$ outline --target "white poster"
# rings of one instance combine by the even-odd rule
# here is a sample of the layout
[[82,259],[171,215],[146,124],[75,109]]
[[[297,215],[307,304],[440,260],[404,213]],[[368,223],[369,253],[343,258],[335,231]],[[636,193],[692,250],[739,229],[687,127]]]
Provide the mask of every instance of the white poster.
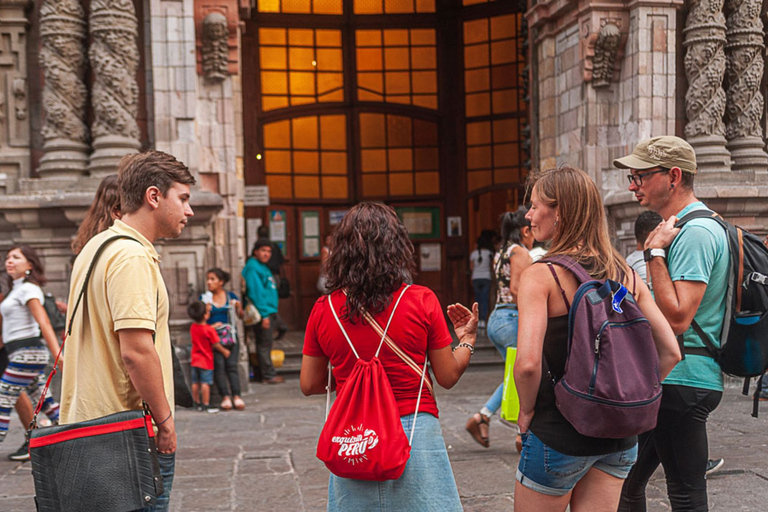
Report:
[[303,233],[304,237],[320,237],[319,216],[310,216],[308,215],[303,217]]
[[258,238],[257,232],[259,227],[261,227],[262,223],[262,218],[255,218],[253,219],[246,219],[246,243],[247,245],[246,250],[249,251],[249,256],[252,248]]
[[441,245],[438,243],[426,243],[420,245],[419,249],[420,257],[420,269],[422,272],[441,271]]

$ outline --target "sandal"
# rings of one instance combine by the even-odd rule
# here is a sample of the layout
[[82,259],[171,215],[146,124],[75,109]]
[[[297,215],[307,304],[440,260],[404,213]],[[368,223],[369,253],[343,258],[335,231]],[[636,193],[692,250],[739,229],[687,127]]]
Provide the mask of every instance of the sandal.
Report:
[[[478,443],[486,448],[490,447],[489,435],[489,419],[479,413],[475,413],[468,421],[466,425],[466,429]],[[483,435],[483,425],[485,425],[485,435]]]
[[234,398],[234,408],[239,411],[241,411],[245,409],[245,402],[238,396]]
[[232,409],[232,404],[231,400],[229,396],[225,396],[222,401],[220,405],[220,408],[225,411],[228,411]]

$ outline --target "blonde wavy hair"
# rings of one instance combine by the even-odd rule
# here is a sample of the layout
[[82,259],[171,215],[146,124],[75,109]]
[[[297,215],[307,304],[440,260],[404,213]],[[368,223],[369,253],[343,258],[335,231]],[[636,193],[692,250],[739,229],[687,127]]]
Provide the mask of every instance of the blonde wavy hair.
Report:
[[531,194],[535,188],[541,201],[548,206],[557,209],[559,217],[547,256],[560,254],[569,256],[591,269],[593,277],[600,279],[622,280],[624,276],[631,276],[631,270],[612,244],[609,233],[602,199],[595,183],[584,171],[571,167],[562,167],[543,170],[535,170],[530,173],[527,182],[527,196]]

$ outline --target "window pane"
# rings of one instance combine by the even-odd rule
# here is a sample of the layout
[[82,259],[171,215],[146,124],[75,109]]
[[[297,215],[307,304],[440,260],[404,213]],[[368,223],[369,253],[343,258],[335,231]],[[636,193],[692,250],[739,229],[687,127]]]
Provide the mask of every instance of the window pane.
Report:
[[347,162],[346,153],[340,152],[323,152],[321,156],[321,170],[322,174],[340,174],[347,175]]
[[488,19],[480,19],[478,20],[468,21],[464,23],[464,44],[467,45],[487,41],[489,37],[488,30]]
[[269,149],[280,148],[290,149],[290,124],[288,120],[284,120],[268,124],[264,126],[264,147]]
[[290,151],[285,151],[265,150],[264,155],[265,169],[267,174],[291,173],[291,155]]
[[269,196],[275,198],[289,198],[293,197],[292,188],[292,179],[290,176],[274,175],[268,175],[266,178],[266,183],[269,188]]
[[438,146],[437,131],[437,124],[430,122],[416,119],[413,121],[414,129],[414,146],[422,147],[427,146]]
[[319,14],[343,14],[343,9],[342,0],[313,0],[313,9],[314,13]]
[[314,46],[314,31],[311,29],[288,29],[288,41],[291,46]]
[[295,198],[320,198],[320,188],[319,177],[303,176],[295,176],[294,180]]
[[310,13],[310,0],[282,0],[282,12],[287,13]]
[[466,94],[466,113],[467,117],[488,115],[490,112],[490,95],[486,93],[479,94]]
[[469,169],[480,169],[492,167],[492,161],[491,146],[480,146],[478,147],[469,147],[467,150],[467,165]]
[[491,142],[491,125],[487,122],[478,122],[474,123],[468,123],[466,126],[466,133],[467,143],[469,146],[473,146],[481,144],[486,144]]
[[415,151],[415,168],[418,170],[434,170],[438,169],[438,148],[417,148]]
[[382,0],[354,0],[354,14],[379,14],[383,13],[383,9]]
[[387,127],[388,147],[410,147],[413,145],[411,128],[412,126],[412,122],[410,118],[401,116],[387,115]]
[[378,72],[374,73],[358,73],[358,86],[362,88],[369,89],[383,94],[383,77],[381,73]]
[[439,172],[420,172],[415,174],[416,195],[436,195],[440,193],[439,178]]
[[346,117],[343,115],[330,115],[320,117],[321,149],[329,149],[346,150]]
[[307,151],[295,151],[293,154],[293,170],[294,174],[310,174],[315,175],[319,174],[319,161],[317,152]]
[[513,38],[516,36],[517,26],[516,27],[517,16],[513,14],[508,15],[498,16],[490,19],[490,27],[491,39],[495,40]]
[[282,70],[287,69],[286,51],[284,47],[272,47],[262,46],[260,49],[260,65],[261,69],[277,69]]
[[393,173],[389,175],[389,195],[396,196],[413,195],[414,191],[413,182],[413,173]]
[[261,73],[262,87],[262,93],[270,95],[275,94],[280,94],[285,95],[288,91],[288,85],[287,74],[284,72],[273,72],[265,71]]
[[386,83],[385,91],[387,95],[406,94],[410,92],[410,74],[406,72],[388,72],[385,76],[385,85]]
[[259,12],[280,12],[280,0],[258,0],[258,8]]
[[385,0],[385,13],[414,13],[414,0]]
[[323,199],[346,199],[348,195],[348,191],[347,190],[348,186],[346,177],[324,177],[321,178],[322,181]]
[[313,117],[305,117],[295,118],[291,120],[292,126],[293,147],[297,149],[318,149],[317,117],[311,116]]
[[387,174],[368,174],[362,176],[363,194],[366,197],[383,197],[387,196]]
[[388,149],[389,163],[389,171],[408,171],[413,170],[413,154],[410,148],[403,148],[399,149]]
[[361,71],[377,71],[382,69],[382,53],[380,48],[359,48],[357,51],[357,68]]
[[490,89],[490,77],[489,68],[486,67],[474,70],[467,70],[465,73],[465,88],[466,92],[470,92],[486,91]]
[[468,178],[469,192],[473,191],[489,186],[493,184],[491,171],[474,171],[468,173]]
[[286,45],[286,29],[280,28],[263,28],[259,30],[259,40],[261,45]]
[[387,170],[386,151],[382,149],[373,149],[365,150],[361,150],[361,166],[362,172],[368,172],[385,171]]
[[384,119],[384,114],[360,114],[360,133],[361,145],[366,148],[377,147],[386,147],[386,139]]

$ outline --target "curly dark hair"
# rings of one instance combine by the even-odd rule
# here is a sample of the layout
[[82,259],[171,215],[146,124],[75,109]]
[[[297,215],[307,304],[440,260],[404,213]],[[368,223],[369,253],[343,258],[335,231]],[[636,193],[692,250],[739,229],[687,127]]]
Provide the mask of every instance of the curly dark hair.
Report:
[[406,229],[392,208],[381,203],[363,202],[353,207],[344,217],[332,237],[330,256],[328,260],[326,289],[330,292],[343,289],[347,291],[347,300],[342,312],[344,318],[352,323],[362,317],[361,308],[374,315],[384,310],[389,304],[395,291],[404,283],[412,284],[415,271],[414,250]]

